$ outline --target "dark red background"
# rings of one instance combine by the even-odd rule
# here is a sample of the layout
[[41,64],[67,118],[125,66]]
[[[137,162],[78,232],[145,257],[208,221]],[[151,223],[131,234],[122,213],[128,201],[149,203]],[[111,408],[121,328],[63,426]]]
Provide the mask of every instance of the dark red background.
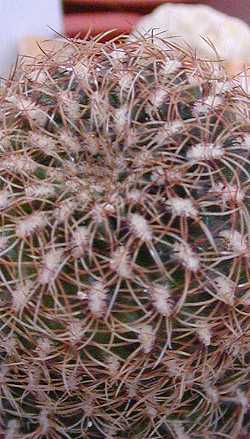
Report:
[[142,15],[149,12],[158,5],[169,2],[172,3],[185,3],[206,4],[214,7],[221,11],[241,18],[250,24],[250,0],[206,0],[202,1],[192,0],[175,0],[170,1],[158,0],[64,0],[65,24],[65,30],[67,35],[74,36],[78,33],[85,35],[89,29],[92,35],[111,29],[116,28],[115,34],[130,32]]

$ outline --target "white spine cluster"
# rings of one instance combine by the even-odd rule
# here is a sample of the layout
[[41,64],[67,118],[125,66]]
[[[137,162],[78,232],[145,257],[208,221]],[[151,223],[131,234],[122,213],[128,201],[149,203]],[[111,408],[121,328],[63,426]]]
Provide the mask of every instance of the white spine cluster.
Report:
[[81,114],[80,105],[76,98],[75,98],[71,92],[61,92],[58,97],[60,103],[61,103],[63,110],[64,111],[66,115],[70,116],[71,120],[75,121],[79,119]]
[[118,133],[119,133],[123,132],[124,128],[129,125],[129,110],[127,106],[128,105],[124,105],[119,108],[115,110],[114,119],[115,127]]
[[58,137],[59,142],[63,147],[65,150],[69,151],[74,154],[74,153],[78,153],[80,149],[80,144],[77,138],[76,138],[65,130],[64,129],[60,131],[59,138]]
[[176,258],[189,270],[195,272],[199,270],[200,266],[200,262],[199,257],[191,248],[188,243],[181,243],[177,242],[179,243],[175,243],[173,249],[175,253]]
[[61,264],[63,259],[63,253],[64,253],[63,249],[53,249],[53,248],[47,252],[44,256],[43,261],[43,265],[38,277],[38,281],[43,285],[48,284],[54,280],[57,273],[57,271]]
[[89,66],[85,65],[80,61],[79,61],[74,65],[73,70],[77,79],[84,81],[86,83],[88,83],[89,78],[90,74]]
[[219,393],[215,386],[212,385],[208,383],[204,385],[204,389],[207,397],[211,403],[215,405],[218,404],[220,397]]
[[30,119],[38,125],[40,126],[44,126],[47,120],[47,116],[46,112],[39,108],[35,102],[28,98],[24,98],[23,96],[11,96],[5,99],[7,100],[7,101],[15,106],[17,110],[18,110],[23,113]]
[[175,422],[173,426],[175,434],[176,434],[176,439],[190,439],[190,436],[185,432],[184,428],[181,423]]
[[88,295],[88,306],[91,312],[95,317],[99,318],[104,314],[106,306],[107,290],[104,283],[101,281],[96,281],[96,282],[92,284],[91,288]]
[[111,58],[115,61],[117,61],[121,62],[125,60],[126,60],[127,56],[128,56],[125,50],[116,48],[117,49],[112,50],[109,54]]
[[60,203],[60,205],[55,209],[54,214],[55,218],[57,222],[58,223],[62,223],[66,221],[67,221],[70,216],[74,211],[76,209],[77,205],[76,201],[72,200],[65,200]]
[[179,376],[182,372],[182,368],[178,361],[174,358],[169,358],[171,359],[168,359],[166,364],[167,366],[168,371],[168,375],[171,377],[175,377]]
[[42,134],[38,132],[31,132],[30,139],[29,138],[32,148],[36,148],[41,151],[48,155],[53,155],[55,151],[56,147],[56,143],[55,142],[52,138],[45,134]]
[[2,158],[0,164],[0,170],[3,171],[9,171],[15,173],[32,173],[36,170],[37,166],[36,162],[31,159],[31,158],[27,156],[14,153],[7,155],[6,158]]
[[83,336],[85,331],[84,330],[83,323],[79,320],[73,320],[75,321],[71,321],[68,327],[68,331],[70,339],[70,340],[72,343],[76,343],[80,342]]
[[91,94],[91,113],[94,118],[100,122],[98,123],[103,123],[107,120],[107,116],[109,113],[109,103],[107,97],[102,95],[99,91],[97,91]]
[[223,204],[232,203],[234,203],[238,205],[244,200],[245,196],[245,192],[241,188],[234,184],[226,184],[226,185],[221,182],[217,183],[217,185],[216,183],[210,191],[221,197],[222,199]]
[[146,111],[149,112],[153,109],[155,108],[159,108],[164,102],[167,98],[167,91],[164,89],[160,87],[158,88],[156,88],[151,94],[149,98],[150,103],[146,105]]
[[113,253],[110,260],[110,265],[111,269],[115,271],[121,277],[126,278],[130,278],[131,276],[132,269],[131,264],[127,250],[124,246],[119,246]]
[[173,214],[177,216],[184,216],[188,217],[197,218],[198,214],[198,212],[193,203],[191,199],[185,198],[176,197],[172,197],[168,199],[166,203],[170,208]]
[[139,190],[135,189],[130,191],[127,193],[127,200],[135,203],[139,203],[143,195],[143,193]]
[[4,210],[5,209],[10,205],[11,201],[11,192],[6,188],[0,191],[0,210]]
[[149,225],[147,221],[142,215],[134,213],[136,214],[130,214],[129,221],[132,233],[138,238],[144,242],[148,242],[152,241],[153,237],[152,232]]
[[71,249],[71,253],[74,258],[78,258],[82,257],[86,249],[88,243],[89,235],[88,229],[84,226],[79,226],[81,227],[78,227],[73,231],[71,240],[70,245]]
[[225,240],[228,244],[230,249],[237,254],[239,254],[246,253],[248,248],[247,244],[246,237],[236,230],[231,230],[227,229],[229,230],[224,230],[219,233],[219,236],[225,239]]
[[41,435],[45,435],[49,433],[50,427],[49,414],[47,409],[43,408],[39,414],[38,419],[38,420],[40,427],[41,431]]
[[205,346],[209,346],[211,343],[212,334],[210,328],[206,322],[204,321],[197,321],[196,324],[196,333],[199,339],[204,345]]
[[182,66],[182,65],[181,61],[177,60],[173,60],[170,59],[166,60],[162,66],[162,73],[166,75],[171,75],[177,72]]
[[46,199],[54,196],[56,192],[55,189],[56,188],[52,185],[46,184],[44,183],[39,185],[37,184],[30,185],[25,188],[25,194],[27,198],[32,200],[33,199],[35,198]]
[[44,212],[35,212],[35,213],[28,215],[23,219],[17,223],[16,228],[16,234],[18,238],[24,239],[32,234],[39,229],[45,228],[48,222],[47,218]]
[[106,360],[106,363],[108,367],[109,374],[114,378],[116,377],[119,371],[120,367],[120,362],[115,356],[111,355],[109,355]]
[[198,116],[200,115],[209,113],[212,110],[217,108],[223,104],[223,100],[224,99],[219,96],[215,95],[210,95],[204,100],[202,100],[198,101],[194,104],[192,112],[194,116]]
[[122,91],[128,91],[132,85],[134,79],[134,75],[133,77],[132,73],[126,72],[126,74],[123,73],[125,72],[121,72],[119,79],[119,85]]
[[12,299],[12,306],[16,313],[17,312],[24,307],[27,302],[28,296],[31,294],[32,290],[32,282],[30,281],[26,281],[26,282],[18,284],[16,288],[11,291]]
[[228,93],[232,91],[236,85],[237,84],[234,84],[232,80],[219,81],[217,80],[213,82],[214,88],[214,94],[216,95],[220,95]]
[[198,143],[200,144],[193,145],[187,152],[187,160],[191,162],[196,163],[201,161],[205,161],[216,160],[220,159],[224,156],[225,152],[222,146],[213,144],[206,144]]
[[166,173],[167,180],[171,183],[176,183],[180,181],[182,177],[182,173],[179,170],[175,169],[174,169],[167,170]]
[[173,120],[175,121],[167,122],[166,122],[162,128],[165,132],[165,137],[167,133],[167,136],[171,136],[175,135],[179,133],[183,130],[183,122],[177,121],[179,120]]
[[93,218],[96,223],[101,224],[106,217],[110,214],[114,214],[115,212],[115,207],[110,203],[96,203],[92,209],[91,212],[91,214]]
[[236,283],[224,276],[218,276],[212,281],[215,283],[216,287],[216,291],[219,299],[223,301],[225,303],[232,306],[234,303],[235,297],[235,293]]
[[149,290],[149,294],[151,295],[153,302],[154,306],[159,313],[169,318],[172,313],[173,309],[173,304],[172,300],[170,296],[170,289],[168,285],[158,285],[154,284]]
[[145,324],[138,329],[138,339],[141,345],[141,347],[144,353],[147,354],[151,352],[153,348],[155,340],[155,336],[153,328],[151,325]]
[[164,185],[166,180],[166,176],[164,168],[160,167],[156,167],[152,173],[150,179],[151,177],[151,181],[152,181],[156,184],[160,186]]
[[38,339],[37,344],[36,351],[39,356],[39,359],[43,361],[45,361],[52,351],[52,345],[50,341],[47,337],[43,337]]

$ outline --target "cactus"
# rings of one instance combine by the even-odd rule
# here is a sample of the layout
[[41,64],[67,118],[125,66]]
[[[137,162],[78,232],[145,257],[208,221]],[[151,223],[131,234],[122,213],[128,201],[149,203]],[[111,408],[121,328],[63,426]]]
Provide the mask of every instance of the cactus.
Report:
[[250,136],[249,97],[236,80],[228,78],[222,64],[198,59],[192,54],[166,40],[159,48],[152,38],[139,37],[132,41],[125,38],[104,43],[98,37],[89,41],[67,40],[61,52],[47,54],[30,61],[21,60],[12,76],[1,88],[0,143],[0,317],[1,326],[0,355],[1,426],[4,439],[118,438],[143,439],[239,439],[250,432],[249,407],[250,314],[249,213]]

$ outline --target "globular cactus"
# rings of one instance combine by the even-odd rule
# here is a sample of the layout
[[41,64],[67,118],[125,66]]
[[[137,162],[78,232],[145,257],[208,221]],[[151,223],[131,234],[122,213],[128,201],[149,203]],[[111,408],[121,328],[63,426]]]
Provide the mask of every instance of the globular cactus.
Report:
[[249,258],[250,98],[237,82],[228,78],[221,64],[198,59],[167,41],[159,49],[152,38],[140,38],[132,41],[125,38],[103,44],[99,38],[89,41],[67,40],[61,53],[51,53],[18,65],[14,74],[1,88],[0,193],[0,287],[1,355],[0,378],[1,400],[0,420],[3,439],[83,438],[96,439],[239,439],[250,435],[249,405],[250,397],[250,269]]

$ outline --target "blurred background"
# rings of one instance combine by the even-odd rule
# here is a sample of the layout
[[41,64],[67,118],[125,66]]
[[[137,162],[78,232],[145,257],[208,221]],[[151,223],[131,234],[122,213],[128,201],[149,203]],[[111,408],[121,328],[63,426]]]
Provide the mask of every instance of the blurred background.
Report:
[[118,28],[117,33],[122,32],[130,32],[143,15],[147,14],[160,5],[165,3],[205,4],[215,8],[220,11],[245,20],[250,26],[250,0],[206,0],[202,1],[196,0],[178,0],[174,1],[154,0],[64,0],[63,8],[64,12],[65,33],[71,36],[78,32],[86,33],[90,26],[93,34],[113,28]]
[[[0,31],[0,72],[1,76],[7,76],[11,66],[15,63],[17,54],[32,56],[36,55],[39,51],[40,42],[46,39],[58,37],[57,32],[72,37],[76,36],[83,37],[88,33],[93,36],[111,29],[116,29],[107,35],[106,39],[124,33],[129,33],[140,26],[146,16],[159,8],[162,4],[166,6],[172,4],[190,6],[185,11],[184,22],[179,20],[177,27],[178,11],[176,7],[175,18],[176,22],[170,17],[174,29],[181,35],[186,21],[188,24],[185,35],[189,36],[189,29],[192,34],[197,26],[195,15],[191,11],[193,5],[207,5],[232,16],[242,19],[244,23],[243,29],[237,21],[233,30],[230,23],[226,26],[223,22],[213,27],[213,16],[205,17],[197,32],[206,36],[206,31],[211,31],[215,38],[215,42],[219,43],[220,32],[227,42],[231,37],[234,44],[230,43],[230,55],[233,61],[241,63],[242,59],[247,60],[246,52],[249,56],[249,66],[250,64],[250,0],[147,0],[0,0],[0,18],[1,22]],[[159,16],[150,15],[150,26],[159,26]],[[160,19],[164,21],[168,14],[166,10]],[[192,46],[194,41],[190,39]]]

